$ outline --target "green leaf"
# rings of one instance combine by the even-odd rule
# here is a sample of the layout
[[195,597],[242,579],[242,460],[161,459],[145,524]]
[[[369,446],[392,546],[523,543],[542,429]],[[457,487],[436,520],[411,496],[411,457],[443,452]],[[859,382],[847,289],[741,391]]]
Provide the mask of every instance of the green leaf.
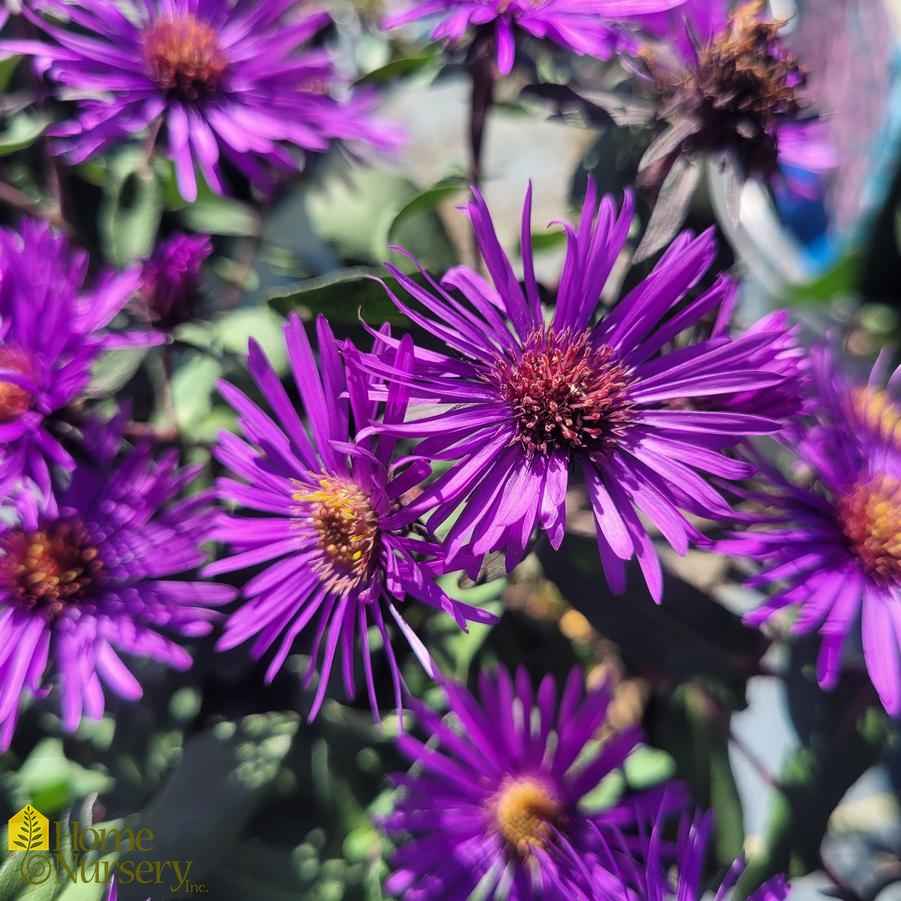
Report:
[[624,767],[628,783],[631,788],[641,791],[660,785],[676,776],[676,765],[671,755],[665,751],[647,746],[638,746],[626,760]]
[[[467,181],[461,176],[454,176],[442,180],[409,200],[400,209],[388,227],[387,245],[402,247],[414,255],[423,267],[431,271],[442,273],[459,262],[457,253],[438,214],[438,207],[452,198],[463,194],[467,187]],[[403,258],[396,258],[392,261],[406,270],[411,265]]]
[[[385,290],[384,284],[400,296],[404,293],[395,279],[384,272],[373,268],[358,267],[303,281],[288,291],[270,296],[269,302],[276,311],[286,315],[293,311],[302,311],[309,315],[324,314],[333,322],[358,323],[359,317],[376,326],[384,322],[401,325],[410,324],[404,315],[398,312]],[[418,274],[411,277],[420,285],[426,281]]]
[[100,213],[100,228],[106,254],[110,261],[117,266],[124,266],[150,255],[153,249],[163,211],[161,182],[155,168],[148,165],[142,151],[128,150],[118,155],[112,163]]
[[55,897],[55,901],[104,901],[108,892],[108,887],[105,883],[85,882],[77,882],[73,884],[68,881],[60,894]]
[[101,356],[93,365],[91,375],[91,380],[85,394],[89,397],[104,397],[115,393],[125,386],[134,376],[140,367],[149,350],[149,347],[134,347],[109,351]]
[[15,69],[22,57],[20,56],[10,56],[0,61],[0,91],[5,92],[8,86],[13,73]]
[[384,84],[429,68],[437,68],[443,58],[440,52],[436,51],[416,56],[396,59],[366,74],[357,80],[356,85],[375,84]]
[[0,156],[5,156],[23,149],[29,146],[41,136],[50,123],[49,117],[43,115],[22,113],[9,120],[6,128],[0,132]]
[[[441,655],[452,660],[451,674],[460,681],[465,681],[473,659],[479,652],[490,635],[493,628],[491,624],[468,623],[468,631],[462,630],[449,616],[429,617],[425,624],[427,644],[434,652],[440,651]],[[506,578],[499,578],[471,588],[459,588],[459,574],[452,573],[438,578],[438,585],[451,597],[464,603],[484,609],[499,616],[503,613],[502,593],[509,582]]]
[[242,358],[247,354],[248,340],[252,337],[259,344],[277,372],[284,373],[287,369],[287,357],[284,340],[284,321],[269,308],[263,306],[240,308],[222,315],[207,325],[217,344],[224,350],[237,355]]
[[[387,260],[389,243],[401,244],[427,267],[439,272],[455,264],[458,256],[436,211],[436,206],[463,186],[459,178],[446,179],[423,191],[405,176],[373,169],[353,168],[344,161],[333,158],[325,165],[306,193],[306,208],[313,231],[334,246],[344,259],[377,264]],[[394,260],[402,268],[413,268],[409,262],[399,257]]]
[[677,775],[688,784],[694,802],[702,809],[710,808],[716,811],[714,848],[717,864],[727,867],[742,851],[744,836],[742,805],[730,763],[727,730],[728,722],[717,723],[717,705],[709,691],[698,683],[681,683],[663,703],[663,711],[653,729],[659,744],[669,752],[676,764]]
[[834,298],[856,294],[863,260],[861,252],[857,250],[849,250],[826,272],[810,282],[793,288],[790,295],[786,298],[786,302],[799,301],[831,302]]
[[202,355],[195,355],[177,368],[172,378],[170,387],[175,416],[179,431],[195,440],[205,440],[214,436],[207,434],[205,427],[209,427],[208,419],[213,408],[213,392],[217,381],[223,372],[220,362],[213,357]]
[[61,739],[48,737],[39,742],[19,769],[17,776],[17,784],[20,791],[31,800],[32,804],[46,815],[69,808],[76,799],[83,798],[93,793],[107,791],[114,781],[106,774],[85,768],[66,758]]
[[[563,248],[566,243],[566,232],[562,229],[556,229],[554,230],[548,230],[536,233],[532,233],[531,240],[533,252],[537,254]],[[522,250],[520,245],[519,250],[521,256]]]
[[332,158],[324,165],[316,183],[311,185],[307,194],[307,208],[313,230],[336,248],[343,258],[378,264],[386,258],[389,228],[395,216],[404,205],[418,193],[416,186],[408,179],[400,175],[377,170],[354,168],[344,161]]
[[[130,825],[135,830],[149,828],[153,835],[153,860],[192,861],[191,883],[203,883],[223,870],[233,857],[238,839],[251,817],[259,810],[278,775],[299,727],[300,718],[296,713],[271,711],[217,724],[211,729],[195,735],[186,742],[181,759],[161,791]],[[136,852],[125,856],[135,862],[149,858]]]
[[258,235],[260,227],[260,219],[258,214],[248,205],[233,199],[214,195],[201,197],[193,204],[185,208],[181,213],[183,221],[188,228],[194,231],[214,235],[245,237]]
[[389,230],[389,235],[405,222],[418,215],[434,212],[440,204],[455,196],[467,190],[468,182],[463,176],[450,176],[445,178],[418,194],[402,206],[395,217]]
[[[55,865],[50,857],[44,852],[26,852],[16,856],[14,868],[16,880],[13,881],[14,893],[8,897],[17,901],[51,901],[60,889],[52,875],[52,869]],[[29,883],[22,875],[23,869],[30,874],[33,884]],[[40,878],[45,878],[48,880],[41,883]]]

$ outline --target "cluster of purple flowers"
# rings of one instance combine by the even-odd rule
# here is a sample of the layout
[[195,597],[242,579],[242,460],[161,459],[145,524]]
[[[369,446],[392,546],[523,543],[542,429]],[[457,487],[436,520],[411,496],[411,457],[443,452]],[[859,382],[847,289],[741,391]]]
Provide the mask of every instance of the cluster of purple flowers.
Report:
[[375,97],[364,90],[342,101],[333,92],[342,86],[332,58],[321,48],[305,47],[332,21],[325,11],[297,16],[297,0],[272,0],[263,4],[249,0],[152,0],[121,5],[111,0],[95,0],[74,4],[58,0],[45,0],[33,9],[25,4],[22,13],[48,40],[14,40],[3,42],[0,53],[31,55],[39,67],[75,103],[74,118],[51,128],[59,151],[74,163],[83,162],[104,149],[144,133],[151,150],[158,141],[165,142],[183,198],[192,202],[197,196],[197,169],[213,191],[224,192],[223,163],[230,164],[261,190],[272,188],[272,171],[292,172],[302,167],[304,153],[322,152],[335,140],[362,142],[386,149],[397,145],[397,130],[373,121],[370,114]]
[[104,711],[104,685],[122,698],[140,698],[141,686],[119,655],[123,652],[185,670],[192,657],[165,633],[192,638],[209,632],[214,608],[233,599],[233,589],[211,582],[173,579],[194,570],[206,559],[198,540],[209,531],[214,511],[208,491],[180,498],[199,472],[199,467],[179,468],[177,452],[158,453],[145,441],[120,454],[125,413],[105,422],[83,408],[93,366],[105,351],[158,343],[158,333],[111,331],[108,326],[140,288],[138,269],[118,274],[103,272],[86,285],[88,258],[45,225],[26,221],[19,232],[0,231],[0,481],[4,497],[0,547],[0,749],[8,748],[24,696],[47,694],[50,674],[58,675],[64,729],[75,729],[84,715],[97,719]]
[[[389,893],[407,900],[470,898],[478,890],[490,898],[502,897],[517,901],[541,898],[559,901],[697,901],[706,896],[701,878],[713,821],[710,814],[681,817],[675,849],[664,837],[664,829],[685,804],[684,790],[675,781],[644,792],[629,794],[606,806],[591,805],[589,794],[608,776],[621,767],[642,739],[638,728],[623,730],[602,744],[594,738],[606,718],[611,697],[605,684],[585,695],[580,671],[572,671],[558,701],[552,677],[545,677],[535,693],[524,669],[512,676],[502,669],[481,677],[477,696],[459,684],[445,683],[449,714],[445,719],[424,704],[414,703],[413,712],[432,738],[428,745],[405,735],[400,740],[401,751],[417,765],[407,774],[394,777],[400,796],[382,828],[402,842],[392,858],[393,872],[385,884]],[[749,901],[785,901],[790,891],[784,878],[778,875],[754,891]],[[738,859],[723,879],[714,898],[725,901],[744,867]]]
[[[87,398],[93,367],[110,350],[153,345],[194,316],[205,297],[201,270],[213,247],[206,237],[173,234],[140,267],[88,276],[88,258],[45,225],[29,221],[0,235],[0,751],[9,748],[24,701],[58,688],[64,730],[104,714],[106,690],[133,701],[142,687],[123,655],[186,669],[193,661],[184,644],[222,624],[218,651],[245,645],[274,680],[300,639],[309,639],[310,720],[320,712],[336,666],[349,698],[362,684],[376,720],[383,705],[372,659],[376,644],[386,660],[399,722],[407,705],[430,740],[401,735],[398,746],[417,766],[397,781],[399,799],[383,829],[399,842],[386,890],[404,898],[629,899],[699,899],[710,816],[684,816],[675,846],[662,838],[666,823],[685,806],[681,788],[671,784],[592,810],[585,799],[642,741],[637,728],[598,742],[611,696],[606,686],[586,694],[577,670],[559,694],[550,676],[534,689],[527,672],[482,674],[477,695],[444,678],[414,623],[430,612],[449,615],[462,631],[497,618],[448,594],[438,579],[461,572],[476,580],[489,554],[502,554],[509,572],[542,540],[559,550],[571,507],[584,497],[594,521],[601,569],[612,593],[621,594],[636,571],[657,603],[665,598],[657,535],[677,553],[711,545],[703,521],[742,525],[719,549],[760,563],[752,584],[774,592],[747,620],[756,627],[789,606],[799,610],[793,631],[823,633],[818,678],[826,689],[838,679],[842,647],[859,620],[866,668],[887,712],[901,715],[901,410],[895,396],[901,377],[875,369],[866,385],[853,382],[824,349],[808,364],[787,313],[776,311],[741,331],[733,323],[738,285],[726,274],[712,272],[717,249],[713,231],[678,234],[646,275],[612,305],[607,284],[633,232],[634,198],[600,198],[590,179],[577,223],[564,223],[565,253],[555,292],[545,291],[535,272],[529,187],[520,222],[521,278],[502,245],[479,190],[466,205],[482,266],[456,266],[437,279],[407,254],[408,267],[390,266],[392,302],[422,339],[372,326],[369,349],[338,340],[322,316],[310,330],[295,314],[284,327],[288,385],[252,339],[246,360],[256,397],[225,381],[219,393],[237,416],[236,432],[222,432],[213,453],[224,472],[211,490],[191,490],[200,469],[130,432],[128,410],[100,419]],[[198,197],[198,175],[213,191],[226,192],[230,170],[261,191],[337,140],[391,148],[398,135],[369,118],[374,96],[362,90],[346,97],[331,56],[313,42],[330,21],[323,12],[297,16],[293,0],[144,0],[138,3],[42,1],[22,10],[39,39],[3,41],[0,53],[29,55],[73,112],[50,131],[56,151],[75,164],[139,135],[149,154],[165,146],[184,200]],[[778,181],[785,161],[819,172],[833,164],[803,99],[804,72],[756,1],[737,8],[692,0],[430,0],[388,19],[389,27],[439,15],[433,37],[459,43],[471,31],[492,42],[500,75],[513,70],[517,30],[596,58],[624,53],[658,91],[661,131],[643,162],[657,188],[677,162],[704,156],[736,164],[739,177]],[[406,697],[395,633],[446,692],[449,717]],[[773,436],[793,451],[797,471],[781,473],[750,445],[760,436]],[[754,894],[755,901],[782,901],[789,891],[780,877]],[[143,329],[112,328],[130,305]],[[725,899],[742,868],[737,862],[715,895]],[[222,542],[225,554],[210,562],[206,541]],[[753,500],[753,512],[736,511],[735,500]]]

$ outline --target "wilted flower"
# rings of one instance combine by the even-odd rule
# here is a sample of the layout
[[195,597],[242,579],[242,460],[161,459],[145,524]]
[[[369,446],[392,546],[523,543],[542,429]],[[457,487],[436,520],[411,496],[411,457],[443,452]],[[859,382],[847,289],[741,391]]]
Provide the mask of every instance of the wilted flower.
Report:
[[610,692],[605,685],[584,695],[582,672],[573,669],[558,702],[553,678],[546,675],[535,694],[528,675],[522,668],[513,679],[503,668],[494,674],[481,673],[477,697],[460,684],[444,683],[451,716],[445,719],[418,701],[412,705],[417,718],[430,734],[426,744],[406,734],[399,739],[399,748],[415,765],[409,774],[394,777],[403,792],[383,826],[398,845],[391,861],[394,871],[385,885],[388,892],[410,901],[438,898],[468,898],[478,886],[485,899],[571,901],[585,878],[607,891],[622,888],[623,880],[606,840],[639,821],[654,820],[662,800],[678,791],[675,787],[628,796],[608,808],[586,808],[585,797],[609,774],[620,767],[641,739],[637,726],[626,730],[599,745],[595,740],[610,703]]
[[[666,40],[646,48],[642,55],[659,96],[658,117],[669,126],[648,148],[639,166],[645,182],[659,187],[669,172],[674,185],[657,215],[658,221],[666,218],[668,229],[654,228],[654,245],[641,248],[645,256],[668,242],[683,220],[689,199],[702,170],[692,163],[697,157],[709,157],[724,167],[733,168],[731,183],[737,187],[751,177],[780,185],[790,177],[782,168],[783,164],[821,174],[835,166],[835,154],[827,143],[824,125],[810,110],[803,95],[807,74],[780,34],[785,23],[763,17],[763,0],[746,0],[730,14],[728,0],[690,0],[676,12],[653,17],[647,23],[665,34]],[[788,183],[800,190],[808,190],[800,183]],[[729,201],[737,205],[737,195]]]
[[825,353],[815,357],[816,419],[792,442],[801,473],[789,480],[773,469],[765,471],[766,483],[749,497],[764,509],[746,515],[748,524],[769,527],[763,531],[746,531],[721,544],[722,551],[757,560],[764,566],[750,584],[777,588],[769,600],[745,619],[757,626],[781,609],[795,604],[800,608],[791,630],[802,635],[818,628],[823,638],[817,672],[821,687],[831,688],[838,680],[842,645],[860,616],[864,655],[869,674],[888,713],[901,714],[901,432],[901,408],[895,395],[899,379],[897,371],[885,390],[872,381],[866,387],[853,384]]
[[213,251],[210,237],[177,233],[159,243],[151,257],[144,262],[141,272],[140,294],[144,311],[149,321],[162,330],[170,330],[194,317],[202,299],[202,283],[201,266]]
[[183,581],[173,578],[197,568],[206,558],[199,544],[207,537],[213,512],[208,493],[195,493],[184,499],[177,498],[196,476],[198,468],[178,469],[176,452],[159,453],[147,445],[138,446],[117,461],[122,421],[89,424],[79,461],[66,488],[46,495],[23,489],[5,501],[0,543],[0,750],[9,747],[23,694],[46,694],[51,673],[59,677],[63,728],[74,731],[83,715],[96,720],[104,714],[104,684],[119,697],[134,701],[142,695],[141,686],[120,657],[120,653],[149,658],[180,670],[191,667],[189,652],[163,634],[193,637],[209,633],[215,607],[231,600],[234,590],[212,582]]
[[[477,193],[468,210],[491,283],[462,266],[424,287],[390,264],[389,271],[425,312],[392,295],[399,309],[451,349],[416,353],[410,373],[398,372],[377,359],[365,361],[372,371],[410,387],[414,400],[433,406],[408,422],[381,426],[387,434],[423,438],[417,452],[431,459],[456,460],[411,506],[423,514],[438,505],[427,521],[435,529],[465,503],[446,538],[451,562],[503,549],[510,567],[521,560],[536,524],[546,531],[554,548],[561,544],[565,523],[565,500],[572,464],[582,471],[596,521],[600,556],[609,584],[619,593],[625,586],[625,561],[636,556],[655,600],[662,594],[661,565],[638,511],[647,517],[681,555],[700,535],[681,510],[708,517],[729,516],[729,506],[707,480],[708,473],[726,479],[745,478],[752,468],[720,453],[748,436],[775,432],[781,427],[767,411],[768,391],[779,400],[773,416],[782,415],[784,391],[793,389],[794,366],[783,367],[784,349],[768,327],[733,338],[724,333],[674,346],[674,340],[731,298],[736,286],[724,275],[696,299],[685,299],[709,269],[716,253],[712,230],[696,237],[686,232],[676,240],[651,273],[598,322],[603,286],[625,243],[632,219],[632,199],[628,196],[618,217],[610,197],[597,204],[594,184],[590,183],[578,227],[567,226],[567,252],[553,308],[543,311],[532,263],[529,191],[521,223],[525,291],[498,242],[485,202]],[[752,391],[760,397],[755,415],[728,406],[740,394],[749,405]]]
[[84,252],[71,250],[66,239],[54,233],[46,224],[26,220],[18,232],[0,229],[0,497],[4,497],[22,477],[34,481],[45,494],[50,490],[50,466],[54,464],[70,469],[75,461],[60,442],[53,419],[88,386],[92,365],[105,350],[158,340],[154,335],[114,334],[105,329],[133,295],[138,285],[138,272],[102,273],[88,290],[84,290],[89,258]]
[[59,145],[76,164],[126,137],[149,129],[149,140],[155,141],[159,130],[167,145],[182,196],[190,202],[197,198],[196,165],[213,191],[223,193],[221,162],[227,161],[263,190],[271,186],[269,167],[291,173],[301,167],[303,151],[322,152],[334,140],[357,140],[389,148],[397,141],[393,131],[371,123],[367,117],[373,96],[363,93],[346,102],[338,102],[327,91],[341,84],[327,51],[300,48],[331,22],[323,11],[298,19],[283,19],[297,0],[202,0],[128,0],[124,6],[114,0],[86,0],[77,4],[45,0],[40,9],[68,20],[77,31],[24,11],[53,42],[7,41],[1,47],[7,53],[29,53],[78,104],[77,118],[48,132],[64,139]]
[[[237,412],[246,440],[223,432],[215,455],[242,480],[220,479],[219,498],[246,508],[254,515],[224,517],[214,535],[236,553],[206,568],[207,575],[265,565],[243,588],[246,603],[229,618],[218,648],[228,650],[255,636],[252,653],[257,659],[278,641],[278,648],[266,672],[270,681],[280,669],[298,636],[310,627],[314,634],[307,684],[319,673],[319,685],[310,715],[314,717],[322,704],[338,649],[347,695],[354,695],[354,653],[359,642],[371,708],[379,716],[370,656],[369,631],[373,626],[380,635],[393,680],[397,708],[401,706],[400,675],[387,628],[392,619],[430,675],[437,672],[428,652],[401,615],[400,606],[409,598],[450,614],[464,630],[468,621],[489,622],[496,619],[488,613],[450,599],[433,581],[444,569],[440,545],[413,528],[415,517],[406,514],[406,498],[431,471],[424,459],[394,457],[397,441],[387,436],[352,439],[375,419],[379,405],[369,400],[367,380],[356,366],[345,370],[330,328],[322,317],[317,323],[320,375],[302,323],[293,315],[284,332],[294,381],[309,422],[308,431],[257,343],[250,341],[248,363],[253,378],[275,418],[269,416],[236,387],[223,382],[220,391]],[[403,419],[408,391],[398,384],[389,390],[383,416],[388,423]],[[411,349],[404,343],[398,353],[387,351],[392,364],[403,370],[410,362]]]
[[384,24],[389,29],[423,18],[442,17],[430,36],[435,40],[459,41],[469,28],[479,28],[493,24],[498,70],[505,76],[512,70],[515,57],[515,28],[541,39],[548,39],[572,52],[608,59],[614,51],[619,39],[614,18],[656,12],[678,6],[685,0],[545,0],[539,3],[529,0],[425,0],[402,13],[389,17]]

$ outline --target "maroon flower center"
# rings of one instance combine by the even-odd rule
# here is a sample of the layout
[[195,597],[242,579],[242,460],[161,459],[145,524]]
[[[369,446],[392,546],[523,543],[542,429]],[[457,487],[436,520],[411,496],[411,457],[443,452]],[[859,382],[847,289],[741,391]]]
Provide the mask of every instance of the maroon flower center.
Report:
[[543,783],[527,777],[510,780],[506,783],[491,803],[496,829],[507,845],[522,858],[527,858],[537,849],[543,848],[551,838],[555,828],[562,818],[562,805]]
[[511,407],[517,430],[513,441],[522,444],[528,453],[547,453],[559,448],[571,450],[608,450],[621,439],[630,421],[633,408],[627,393],[634,380],[629,369],[616,361],[614,351],[607,345],[593,346],[589,330],[576,336],[567,330],[557,333],[551,329],[532,335],[526,343],[518,360],[501,359],[494,366],[491,377],[502,397]]
[[318,490],[303,485],[292,497],[302,505],[302,516],[317,534],[325,558],[316,564],[321,578],[334,591],[345,591],[368,581],[371,565],[379,544],[378,518],[366,493],[356,483],[328,476],[317,476]]
[[779,35],[785,22],[760,19],[764,0],[750,0],[733,13],[725,30],[708,45],[699,49],[697,69],[684,74],[668,85],[661,85],[672,93],[675,110],[692,115],[697,121],[698,131],[687,140],[690,149],[707,152],[737,151],[746,170],[768,177],[775,173],[778,162],[777,130],[781,122],[797,119],[806,108],[798,92],[806,82],[805,72]]
[[49,618],[55,618],[69,606],[81,604],[86,600],[90,588],[101,576],[104,567],[98,550],[83,522],[76,517],[55,521],[35,530],[12,529],[0,538],[0,579],[7,589],[12,600],[27,608],[39,611]]
[[867,572],[876,580],[901,585],[901,479],[886,475],[878,475],[859,482],[838,499],[837,514],[849,546]]
[[[33,406],[33,396],[27,389],[18,384],[4,379],[0,375],[0,424],[13,421]],[[26,376],[33,376],[33,367],[29,355],[22,349],[10,345],[0,347],[0,370],[8,370]]]
[[228,65],[228,60],[212,27],[189,14],[172,19],[161,19],[151,23],[145,30],[143,36],[143,49],[149,76],[164,90],[189,101],[214,94]]

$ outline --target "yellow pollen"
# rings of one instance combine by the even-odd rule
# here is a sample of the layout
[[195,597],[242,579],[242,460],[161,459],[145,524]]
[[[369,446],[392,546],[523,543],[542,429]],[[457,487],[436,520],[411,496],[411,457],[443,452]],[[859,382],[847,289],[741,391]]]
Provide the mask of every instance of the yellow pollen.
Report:
[[220,45],[216,34],[211,26],[189,14],[171,19],[161,19],[151,23],[145,30],[143,36],[143,50],[149,76],[165,91],[174,93],[185,99],[195,100],[215,92],[220,79],[228,67],[228,60]]
[[88,531],[80,518],[55,521],[33,531],[14,529],[6,533],[0,541],[0,580],[5,584],[13,602],[38,611],[52,619],[69,607],[83,603],[87,599],[90,586],[102,577],[103,563]]
[[329,476],[318,476],[315,480],[319,486],[318,490],[304,486],[293,494],[293,499],[303,505],[303,516],[318,534],[321,548],[328,559],[321,567],[320,574],[331,587],[340,590],[359,584],[366,579],[374,552],[378,543],[378,520],[367,494],[355,483]]
[[871,576],[881,581],[901,584],[901,479],[885,475],[878,475],[860,482],[838,499],[837,510],[842,527],[851,549]]
[[498,831],[509,846],[522,857],[528,857],[534,849],[544,847],[552,836],[555,824],[562,818],[562,806],[549,790],[539,782],[529,778],[521,778],[509,782],[504,786],[494,802],[494,816]]
[[[16,383],[4,380],[0,376],[0,424],[11,422],[32,407],[33,401],[32,395],[27,389]],[[0,347],[0,369],[5,369],[23,375],[31,375],[32,371],[31,361],[25,352],[13,346]]]
[[901,410],[885,390],[865,387],[855,389],[852,393],[852,402],[853,408],[866,427],[901,449]]

